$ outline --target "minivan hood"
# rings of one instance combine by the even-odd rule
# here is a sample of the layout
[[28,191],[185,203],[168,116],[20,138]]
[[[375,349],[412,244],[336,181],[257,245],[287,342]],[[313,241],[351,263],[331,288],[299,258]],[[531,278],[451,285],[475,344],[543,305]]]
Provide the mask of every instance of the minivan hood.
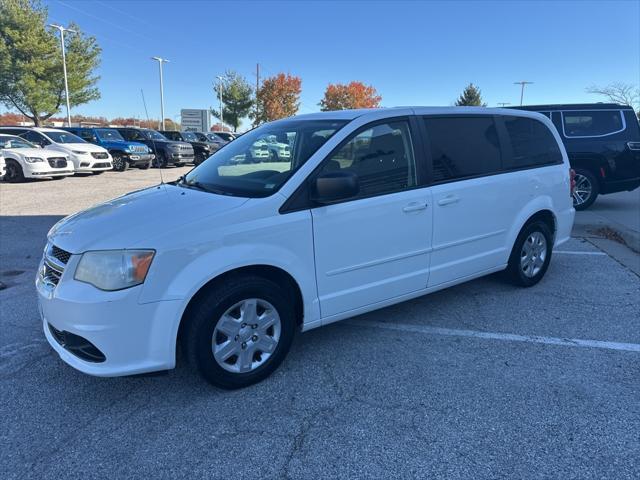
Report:
[[49,231],[48,239],[57,246],[71,253],[77,254],[92,250],[122,249],[129,248],[154,248],[154,245],[140,244],[146,240],[186,225],[193,221],[218,214],[240,206],[246,202],[248,198],[220,195],[184,188],[169,184],[164,184],[134,192],[95,206],[62,219]]

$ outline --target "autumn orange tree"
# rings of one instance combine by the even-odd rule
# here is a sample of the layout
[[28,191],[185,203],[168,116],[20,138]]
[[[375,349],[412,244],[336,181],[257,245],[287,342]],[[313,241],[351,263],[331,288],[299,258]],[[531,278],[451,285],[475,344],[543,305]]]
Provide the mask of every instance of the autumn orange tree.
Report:
[[266,78],[257,92],[257,101],[256,112],[253,116],[255,125],[291,116],[296,114],[300,105],[301,81],[300,77],[295,76],[288,74],[280,73],[272,77]]
[[325,91],[324,97],[319,104],[322,111],[364,108],[376,108],[380,106],[381,96],[378,95],[375,88],[358,81],[353,81],[348,84],[329,84]]

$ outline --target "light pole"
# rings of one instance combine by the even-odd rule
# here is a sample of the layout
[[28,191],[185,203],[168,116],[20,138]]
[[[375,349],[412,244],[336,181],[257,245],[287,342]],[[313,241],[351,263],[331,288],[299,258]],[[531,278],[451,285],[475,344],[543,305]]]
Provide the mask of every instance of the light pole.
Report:
[[525,85],[529,84],[533,84],[535,82],[527,81],[520,81],[518,82],[514,82],[514,84],[517,84],[521,85],[521,89],[520,106],[522,106],[523,102],[523,97]]
[[218,76],[216,77],[219,81],[219,93],[218,91],[219,96],[220,116],[221,131],[222,130],[224,130],[223,111],[222,91],[223,87],[223,80],[224,80],[222,76]]
[[60,33],[63,67],[64,78],[65,92],[66,103],[67,119],[67,126],[71,128],[70,105],[69,94],[67,74],[66,65],[66,59],[64,37],[64,32],[77,33],[75,30],[66,28],[60,25],[54,24],[50,24],[47,26],[57,29]]
[[163,63],[169,63],[169,60],[159,57],[155,56],[150,59],[158,61],[159,67],[160,88],[161,110],[161,130],[165,130],[164,105],[163,82]]

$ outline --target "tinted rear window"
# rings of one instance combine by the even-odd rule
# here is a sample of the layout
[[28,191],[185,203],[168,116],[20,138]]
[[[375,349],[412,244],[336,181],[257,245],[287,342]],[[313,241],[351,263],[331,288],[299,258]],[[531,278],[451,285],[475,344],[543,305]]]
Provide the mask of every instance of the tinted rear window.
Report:
[[620,110],[600,110],[586,111],[562,111],[564,135],[568,137],[579,137],[600,136],[607,135],[621,131],[624,127],[622,116]]
[[510,116],[503,119],[510,139],[512,150],[512,157],[505,159],[505,168],[510,169],[514,169],[553,164],[562,163],[562,155],[555,138],[547,126],[535,119],[520,117]]
[[489,116],[481,117],[425,117],[433,165],[433,182],[440,182],[461,178],[493,174],[499,172],[501,168],[501,155],[497,132],[493,118]]

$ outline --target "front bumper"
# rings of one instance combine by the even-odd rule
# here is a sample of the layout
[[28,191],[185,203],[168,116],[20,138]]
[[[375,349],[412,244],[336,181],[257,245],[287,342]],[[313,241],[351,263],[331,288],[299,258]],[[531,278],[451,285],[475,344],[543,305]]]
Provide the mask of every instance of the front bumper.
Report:
[[125,153],[124,156],[127,162],[131,165],[138,165],[147,164],[155,158],[155,154]]
[[193,152],[189,153],[176,152],[172,152],[169,157],[170,163],[191,163],[195,161],[195,156]]
[[[175,366],[175,339],[182,306],[182,301],[166,301],[147,303],[138,303],[141,286],[114,292],[101,291],[92,286],[72,279],[79,256],[71,256],[57,286],[45,283],[39,273],[36,279],[39,306],[45,336],[51,346],[66,363],[78,370],[88,374],[105,377],[128,375],[171,369]],[[105,357],[103,361],[88,360],[55,336],[59,332],[68,332],[72,338],[79,337],[89,342]]]
[[112,158],[109,154],[106,158],[97,159],[90,155],[85,155],[81,156],[77,155],[74,160],[75,170],[76,173],[90,173],[98,171],[102,171],[111,170],[113,166]]

